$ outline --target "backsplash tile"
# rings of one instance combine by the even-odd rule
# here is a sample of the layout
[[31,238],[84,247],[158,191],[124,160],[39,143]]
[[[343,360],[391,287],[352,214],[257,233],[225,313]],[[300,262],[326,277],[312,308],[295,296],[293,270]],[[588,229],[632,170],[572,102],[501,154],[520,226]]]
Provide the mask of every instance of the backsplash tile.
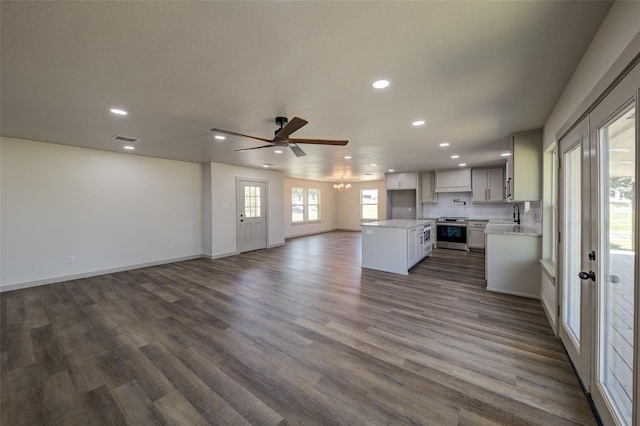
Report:
[[[438,193],[438,204],[422,204],[422,217],[427,218],[450,217],[465,217],[483,219],[504,219],[508,221],[513,220],[513,212],[515,203],[471,203],[471,193]],[[524,225],[536,228],[541,227],[541,205],[540,201],[530,201],[529,208],[526,212],[524,202],[519,203],[521,223]]]

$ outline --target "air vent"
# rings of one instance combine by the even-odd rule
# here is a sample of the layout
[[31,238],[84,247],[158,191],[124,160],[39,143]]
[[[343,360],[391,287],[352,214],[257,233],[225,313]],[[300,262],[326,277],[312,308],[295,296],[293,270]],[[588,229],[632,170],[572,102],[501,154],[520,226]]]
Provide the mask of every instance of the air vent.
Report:
[[138,141],[141,139],[120,135],[114,135],[112,138],[112,139],[120,141],[129,143],[133,143]]

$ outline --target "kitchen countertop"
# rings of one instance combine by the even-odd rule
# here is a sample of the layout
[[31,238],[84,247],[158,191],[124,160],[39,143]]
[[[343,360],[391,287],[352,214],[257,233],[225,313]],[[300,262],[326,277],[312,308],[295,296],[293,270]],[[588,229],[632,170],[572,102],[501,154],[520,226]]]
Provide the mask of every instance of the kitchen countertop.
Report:
[[411,219],[392,219],[390,220],[362,223],[361,226],[385,227],[390,228],[406,228],[406,229],[425,224],[429,221],[418,219],[419,220]]
[[535,228],[527,226],[521,225],[516,224],[512,222],[510,223],[497,223],[489,222],[484,230],[485,234],[492,234],[513,235],[536,236],[540,236],[542,235],[541,231]]

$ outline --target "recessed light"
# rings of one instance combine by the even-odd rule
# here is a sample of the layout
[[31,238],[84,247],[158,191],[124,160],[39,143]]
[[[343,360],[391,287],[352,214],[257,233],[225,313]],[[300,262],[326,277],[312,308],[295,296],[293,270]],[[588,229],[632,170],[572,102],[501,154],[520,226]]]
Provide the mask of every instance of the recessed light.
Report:
[[133,150],[136,149],[132,146],[124,146],[123,148],[127,150]]
[[460,163],[459,166],[462,167],[466,166],[468,164],[464,163]]
[[396,170],[392,169],[388,169],[388,172],[392,173],[393,172]]
[[111,111],[110,112],[117,115],[123,115],[123,116],[128,114],[127,111],[121,109],[113,108],[109,110]]
[[365,173],[364,176],[370,176],[373,174],[371,173]]
[[448,142],[443,142],[438,145],[441,147],[446,147],[450,145],[450,143]]
[[264,168],[268,168],[272,165],[268,164],[263,164],[262,167]]
[[215,135],[215,137],[214,135],[215,139],[220,140],[225,140],[226,138],[225,136],[219,135]]
[[350,159],[353,157],[349,156],[344,156],[344,159]]
[[388,80],[380,79],[382,80],[375,81],[372,86],[377,89],[382,89],[387,87],[391,84],[390,83]]
[[456,159],[460,157],[461,156],[457,155],[453,155],[449,158]]
[[425,124],[425,121],[423,120],[417,120],[412,123],[413,126],[421,126]]
[[369,165],[372,167],[377,167],[377,164],[373,163]]
[[284,151],[278,149],[273,152],[277,154],[282,154],[283,152]]
[[509,152],[505,153],[501,153],[500,155],[503,157],[507,157],[511,155],[511,153],[507,153]]

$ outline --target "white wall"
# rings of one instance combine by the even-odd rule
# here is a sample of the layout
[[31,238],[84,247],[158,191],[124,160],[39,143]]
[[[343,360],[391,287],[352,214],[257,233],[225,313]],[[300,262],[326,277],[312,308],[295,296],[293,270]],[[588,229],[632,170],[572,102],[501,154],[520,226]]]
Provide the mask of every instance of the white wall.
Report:
[[378,213],[378,220],[386,220],[386,180],[377,180],[379,181],[351,182],[351,188],[337,194],[337,229],[359,231],[361,230],[360,209],[360,194],[362,189],[378,189],[379,198]]
[[[2,137],[0,141],[1,159],[1,256],[0,289],[6,290],[53,282],[181,259],[202,256],[201,202],[201,167],[197,164],[72,147]],[[74,263],[67,263],[67,256],[74,256]]]
[[[284,178],[284,226],[285,238],[289,238],[299,236],[331,231],[336,229],[337,219],[337,193],[333,188],[333,183],[298,179]],[[320,221],[318,222],[292,224],[291,191],[293,187],[311,188],[320,189]]]
[[[560,130],[582,105],[587,98],[591,98],[593,90],[609,83],[605,81],[601,81],[607,72],[630,44],[640,33],[640,2],[617,1],[612,7],[574,73],[557,102],[552,112],[545,123],[543,135],[543,152],[556,141],[556,135]],[[552,281],[543,279],[541,283],[541,297],[544,304],[554,312],[553,307],[557,306],[557,287],[553,286]],[[547,245],[548,233],[543,236],[543,245]],[[543,179],[548,179],[549,175],[545,175]]]
[[634,1],[617,1],[613,5],[593,40],[553,109],[544,126],[543,139],[543,152],[555,141],[556,134],[595,87],[616,60],[633,39],[640,33],[640,2]]
[[[211,208],[211,216],[202,219],[209,222],[202,229],[211,227],[211,247],[204,250],[205,254],[213,258],[237,254],[236,178],[241,178],[267,182],[268,211],[267,224],[267,247],[273,247],[284,243],[283,196],[284,178],[282,172],[247,168],[217,163],[203,164],[204,176],[210,179],[210,201],[205,194],[204,203],[210,202]],[[208,241],[207,236],[204,241]]]

